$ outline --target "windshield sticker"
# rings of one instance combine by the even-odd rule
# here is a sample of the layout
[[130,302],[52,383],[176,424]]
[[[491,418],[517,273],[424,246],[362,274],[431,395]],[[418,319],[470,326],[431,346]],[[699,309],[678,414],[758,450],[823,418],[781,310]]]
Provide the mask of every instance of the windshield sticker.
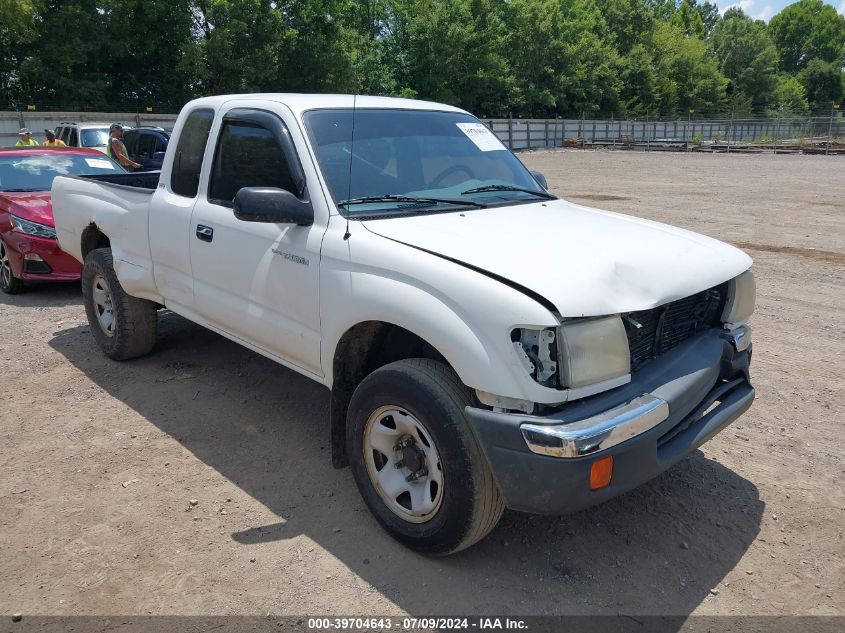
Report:
[[485,126],[481,123],[456,123],[457,127],[483,152],[492,151],[505,150],[506,148],[498,138]]
[[109,169],[113,170],[114,166],[111,162],[105,159],[91,158],[85,158],[85,161],[89,167],[104,169]]

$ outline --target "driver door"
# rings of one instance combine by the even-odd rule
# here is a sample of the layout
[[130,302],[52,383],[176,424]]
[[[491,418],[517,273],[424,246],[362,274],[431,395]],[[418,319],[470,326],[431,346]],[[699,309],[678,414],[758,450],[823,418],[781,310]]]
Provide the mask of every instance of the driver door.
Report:
[[319,247],[327,222],[321,213],[315,213],[315,223],[310,226],[275,223],[241,221],[233,215],[233,198],[242,187],[276,187],[288,190],[302,198],[309,195],[307,185],[300,194],[295,183],[316,182],[316,178],[306,178],[289,130],[297,130],[291,117],[277,104],[268,104],[268,110],[251,107],[229,108],[211,133],[217,137],[212,161],[193,212],[189,240],[196,306],[209,325],[276,358],[313,374],[320,375],[319,296]]

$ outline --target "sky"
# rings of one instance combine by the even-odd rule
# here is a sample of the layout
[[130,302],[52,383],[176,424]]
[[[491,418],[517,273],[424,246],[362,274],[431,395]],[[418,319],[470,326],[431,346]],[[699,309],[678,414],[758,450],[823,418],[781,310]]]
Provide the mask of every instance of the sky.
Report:
[[[768,22],[772,16],[776,14],[788,5],[793,3],[795,0],[715,0],[722,14],[731,7],[739,7],[743,10],[745,14],[755,19],[760,19]],[[836,8],[840,14],[845,15],[845,0],[826,0],[827,4],[830,4]]]

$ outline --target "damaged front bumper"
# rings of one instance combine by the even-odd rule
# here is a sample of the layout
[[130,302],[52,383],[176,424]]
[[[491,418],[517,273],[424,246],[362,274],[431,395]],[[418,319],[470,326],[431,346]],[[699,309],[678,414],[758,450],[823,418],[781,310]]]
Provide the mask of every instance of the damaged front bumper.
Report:
[[[606,393],[572,403],[552,415],[542,416],[498,412],[470,407],[467,412],[509,507],[535,513],[556,514],[574,511],[606,500],[633,488],[656,476],[712,437],[749,408],[755,396],[749,374],[751,351],[749,331],[726,332],[714,329],[699,335],[638,370],[629,384]],[[609,485],[598,490],[590,489],[590,469],[595,460],[613,456],[613,474]]]

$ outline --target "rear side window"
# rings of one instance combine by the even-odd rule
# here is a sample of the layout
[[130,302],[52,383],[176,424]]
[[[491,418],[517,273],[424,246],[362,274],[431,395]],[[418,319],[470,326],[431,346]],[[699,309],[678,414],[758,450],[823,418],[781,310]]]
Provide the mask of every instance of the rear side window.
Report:
[[69,139],[66,144],[72,147],[78,147],[79,145],[78,137],[78,133],[76,128],[71,128]]
[[273,132],[253,122],[235,120],[225,122],[221,130],[216,152],[209,192],[209,199],[220,203],[231,204],[237,191],[244,187],[275,187],[296,193],[296,188],[283,149]]
[[68,138],[69,134],[69,128],[65,127],[62,127],[59,131],[58,137],[64,142],[67,143]]
[[214,111],[210,109],[198,109],[189,114],[181,131],[175,153],[171,176],[171,188],[174,193],[187,197],[196,197],[204,152],[214,116]]

